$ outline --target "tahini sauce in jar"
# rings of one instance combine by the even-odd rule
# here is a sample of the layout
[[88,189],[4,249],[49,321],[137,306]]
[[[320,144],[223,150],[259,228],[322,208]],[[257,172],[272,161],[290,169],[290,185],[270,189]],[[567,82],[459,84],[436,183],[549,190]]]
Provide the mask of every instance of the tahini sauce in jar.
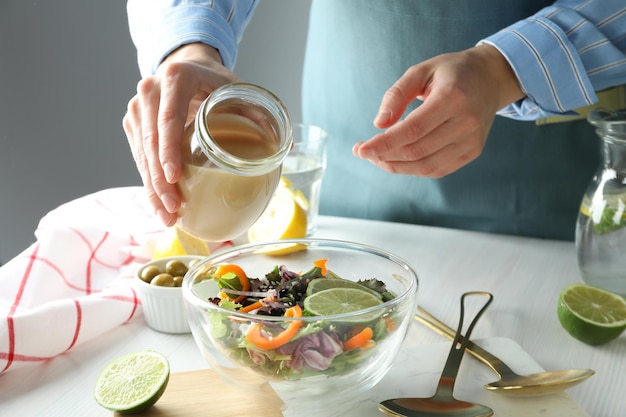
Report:
[[194,124],[186,130],[182,146],[183,154],[183,175],[178,184],[182,199],[177,225],[186,232],[206,241],[216,242],[234,239],[245,232],[264,212],[279,182],[282,164],[292,142],[291,124],[287,111],[279,100],[265,89],[250,84],[234,83],[214,91],[200,107]]

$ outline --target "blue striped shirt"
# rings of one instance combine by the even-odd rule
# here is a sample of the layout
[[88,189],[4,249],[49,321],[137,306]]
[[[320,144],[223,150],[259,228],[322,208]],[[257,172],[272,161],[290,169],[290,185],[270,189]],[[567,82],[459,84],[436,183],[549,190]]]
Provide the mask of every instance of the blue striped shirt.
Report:
[[[509,60],[527,97],[499,111],[500,115],[522,120],[534,120],[548,116],[576,114],[572,110],[595,103],[598,99],[595,92],[626,83],[626,0],[559,0],[549,7],[496,33],[481,41],[494,46]],[[238,44],[258,2],[254,0],[207,1],[177,0],[128,0],[127,6],[131,35],[137,49],[140,70],[143,77],[153,74],[164,57],[179,46],[194,42],[203,42],[219,49],[225,66],[232,69],[235,65]]]
[[224,65],[232,70],[236,60],[238,45],[258,3],[256,0],[194,0],[128,0],[127,5],[130,33],[137,50],[139,67],[142,77],[154,74],[162,60],[173,51],[184,44],[200,42],[210,45],[219,50]]

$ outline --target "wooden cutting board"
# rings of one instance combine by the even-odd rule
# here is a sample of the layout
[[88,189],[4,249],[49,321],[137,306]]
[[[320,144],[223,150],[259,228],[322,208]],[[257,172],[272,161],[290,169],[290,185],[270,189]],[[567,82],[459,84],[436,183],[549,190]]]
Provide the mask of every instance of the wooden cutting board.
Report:
[[[281,399],[269,388],[264,397],[250,397],[250,393],[244,392],[223,381],[210,369],[171,374],[168,386],[164,394],[156,404],[144,413],[135,416],[147,417],[310,417],[310,413],[296,407],[283,412]],[[410,333],[389,372],[377,386],[353,403],[348,404],[348,409],[341,411],[341,417],[382,417],[377,405],[381,400],[403,396],[429,397],[433,394],[450,347],[449,343],[422,345]],[[497,417],[527,417],[531,416],[554,417],[591,417],[566,392],[538,397],[514,397],[485,390],[482,385],[497,378],[491,370],[467,354],[462,363],[455,389],[455,395],[457,399],[474,401],[492,407]],[[508,338],[490,338],[477,341],[480,345],[495,354],[520,373],[531,373],[543,370],[520,345]],[[330,410],[323,417],[332,414]]]
[[[255,398],[243,393],[230,384],[222,381],[212,370],[202,370],[176,373],[172,373],[165,392],[156,404],[143,413],[132,415],[136,417],[243,417],[248,415],[258,417],[282,417],[281,407],[283,401],[272,391],[265,396]],[[124,414],[114,413],[115,417],[126,417]]]

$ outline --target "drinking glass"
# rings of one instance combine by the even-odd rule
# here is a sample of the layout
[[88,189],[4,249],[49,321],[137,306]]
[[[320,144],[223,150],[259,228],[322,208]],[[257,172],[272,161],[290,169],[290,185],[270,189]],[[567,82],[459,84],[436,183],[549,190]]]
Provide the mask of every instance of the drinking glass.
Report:
[[298,203],[303,207],[307,214],[307,236],[312,235],[316,229],[319,211],[320,193],[327,160],[327,143],[328,133],[319,126],[309,124],[295,123],[293,127],[293,145],[283,163],[282,176],[286,178],[297,197]]

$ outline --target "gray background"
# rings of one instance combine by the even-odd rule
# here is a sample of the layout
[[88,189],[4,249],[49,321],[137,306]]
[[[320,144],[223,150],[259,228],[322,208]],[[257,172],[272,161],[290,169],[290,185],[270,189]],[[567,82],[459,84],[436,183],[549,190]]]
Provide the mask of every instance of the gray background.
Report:
[[[35,241],[34,232],[41,217],[62,203],[102,189],[140,184],[121,124],[128,100],[133,96],[139,76],[134,49],[128,31],[125,0],[91,2],[82,0],[35,1],[25,0],[2,0],[0,8],[0,264],[7,262]],[[245,80],[263,85],[276,93],[286,103],[294,120],[300,119],[300,94],[301,72],[310,0],[263,0],[245,34],[235,71]]]

